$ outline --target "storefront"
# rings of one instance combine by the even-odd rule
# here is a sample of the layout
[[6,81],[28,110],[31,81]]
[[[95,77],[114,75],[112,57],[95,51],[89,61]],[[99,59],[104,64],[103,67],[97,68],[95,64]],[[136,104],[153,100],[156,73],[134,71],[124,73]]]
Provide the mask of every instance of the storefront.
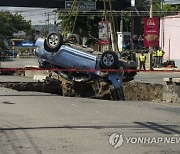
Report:
[[33,42],[29,41],[24,41],[14,47],[14,51],[15,49],[17,51],[17,55],[20,57],[33,57],[37,54],[35,52],[36,48],[35,44]]

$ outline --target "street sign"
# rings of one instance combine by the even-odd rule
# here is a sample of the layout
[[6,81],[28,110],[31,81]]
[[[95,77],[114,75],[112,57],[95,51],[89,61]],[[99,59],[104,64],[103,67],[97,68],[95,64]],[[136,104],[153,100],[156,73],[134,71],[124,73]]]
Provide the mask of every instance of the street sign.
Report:
[[135,5],[135,0],[131,0],[131,6],[134,7]]
[[[80,1],[78,2],[77,2],[75,7],[78,8],[80,9],[78,10],[96,10],[96,2],[84,1]],[[71,9],[72,5],[73,5],[73,1],[65,1],[65,9]]]

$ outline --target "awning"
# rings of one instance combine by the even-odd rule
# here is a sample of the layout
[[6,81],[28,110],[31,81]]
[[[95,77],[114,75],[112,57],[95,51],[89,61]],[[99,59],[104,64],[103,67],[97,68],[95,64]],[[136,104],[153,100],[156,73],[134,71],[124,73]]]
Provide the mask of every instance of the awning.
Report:
[[34,43],[30,41],[26,41],[22,42],[19,44],[15,46],[17,47],[26,47],[24,48],[31,47],[36,47],[35,43]]
[[98,40],[98,44],[101,45],[106,45],[110,44],[109,41],[105,40]]

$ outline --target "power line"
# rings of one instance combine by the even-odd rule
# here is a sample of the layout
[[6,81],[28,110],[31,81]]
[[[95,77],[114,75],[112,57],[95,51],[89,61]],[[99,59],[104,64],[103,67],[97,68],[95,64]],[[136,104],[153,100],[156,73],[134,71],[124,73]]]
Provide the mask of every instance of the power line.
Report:
[[[138,12],[137,14],[137,10],[135,11],[113,11],[113,16],[127,16],[127,12],[130,16],[149,16],[149,11],[138,11]],[[176,15],[180,12],[178,11],[153,11],[153,16],[161,17],[164,16],[172,15]],[[80,12],[79,11],[78,16],[88,16],[93,15],[98,16],[102,16],[104,12],[102,11],[92,11],[88,12]],[[67,11],[63,11],[59,12],[61,16],[66,16],[68,15]],[[107,10],[107,15],[109,16],[111,15],[109,10],[108,12]],[[71,15],[74,16],[76,15]]]

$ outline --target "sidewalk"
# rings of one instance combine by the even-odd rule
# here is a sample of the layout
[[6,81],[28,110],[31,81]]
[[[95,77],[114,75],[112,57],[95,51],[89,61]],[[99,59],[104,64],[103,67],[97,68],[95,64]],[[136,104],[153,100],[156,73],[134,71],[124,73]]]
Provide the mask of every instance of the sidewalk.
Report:
[[22,76],[7,75],[0,75],[0,82],[38,82],[36,81],[31,78],[29,78]]
[[180,72],[180,68],[173,68],[163,67],[161,68],[153,68],[154,71],[175,71]]
[[158,84],[163,84],[164,80],[164,78],[180,78],[180,68],[179,68],[174,71],[173,69],[159,68],[158,69],[152,70],[143,71],[139,71],[135,77],[134,81],[135,80],[137,82],[149,83]]

